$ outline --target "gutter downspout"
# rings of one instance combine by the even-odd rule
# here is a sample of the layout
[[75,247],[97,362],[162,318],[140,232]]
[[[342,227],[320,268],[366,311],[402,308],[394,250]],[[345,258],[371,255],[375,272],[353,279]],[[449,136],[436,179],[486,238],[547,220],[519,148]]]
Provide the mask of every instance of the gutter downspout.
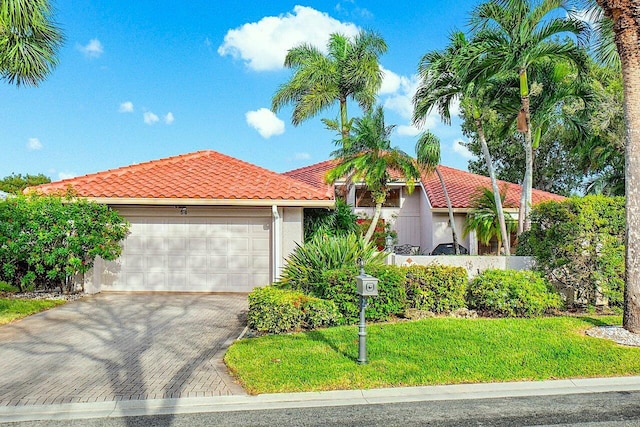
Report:
[[275,282],[279,277],[282,266],[282,243],[281,220],[277,205],[272,205],[272,224],[273,222],[272,231],[272,251],[273,255],[272,264],[273,267],[272,272],[272,282]]

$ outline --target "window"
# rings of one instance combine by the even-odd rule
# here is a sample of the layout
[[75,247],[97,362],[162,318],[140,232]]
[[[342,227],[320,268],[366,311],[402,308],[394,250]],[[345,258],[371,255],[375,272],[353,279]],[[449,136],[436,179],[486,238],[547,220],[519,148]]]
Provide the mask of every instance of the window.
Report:
[[[374,202],[370,191],[365,188],[356,188],[356,207],[375,207],[375,202]],[[393,188],[388,192],[385,203],[384,202],[383,207],[391,207],[400,208],[400,198],[401,188]]]

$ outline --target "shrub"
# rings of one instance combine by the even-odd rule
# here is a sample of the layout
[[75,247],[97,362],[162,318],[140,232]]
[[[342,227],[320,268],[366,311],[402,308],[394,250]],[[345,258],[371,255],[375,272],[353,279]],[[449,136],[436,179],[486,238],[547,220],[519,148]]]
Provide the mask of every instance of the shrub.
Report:
[[336,201],[335,209],[310,208],[304,210],[304,233],[305,241],[308,241],[318,234],[328,235],[332,236],[345,235],[359,232],[359,228],[356,223],[357,215],[353,213],[351,206],[339,198]]
[[272,286],[268,286],[260,288],[255,288],[249,295],[248,327],[261,332],[278,333],[329,326],[338,323],[339,313],[334,303],[305,295],[301,292],[279,289]]
[[[368,320],[380,321],[387,320],[390,316],[403,313],[406,305],[405,278],[404,272],[400,268],[393,266],[377,266],[371,265],[366,268],[366,272],[378,278],[378,296],[367,298],[368,304],[365,313]],[[333,301],[342,315],[344,323],[349,324],[356,323],[359,318],[359,297],[356,292],[357,290],[355,276],[359,275],[359,270],[354,266],[351,266],[325,272],[322,276],[322,281],[317,288],[318,296],[324,299]]]
[[532,210],[532,229],[521,236],[517,254],[522,255],[530,255],[534,257],[538,269],[561,291],[575,289],[576,300],[582,304],[596,304],[600,294],[608,298],[609,305],[621,306],[624,282],[625,222],[624,199],[620,197],[588,196],[581,198],[571,198],[561,202],[548,202],[537,205]]
[[322,275],[324,271],[340,268],[346,265],[356,265],[357,260],[360,256],[366,264],[381,264],[386,254],[382,253],[376,253],[373,244],[365,244],[362,238],[354,233],[342,236],[331,236],[318,234],[303,245],[299,245],[288,258],[282,271],[280,279],[276,286],[287,289],[298,290],[322,298],[322,294],[317,292],[318,283],[322,280]]
[[114,260],[119,256],[122,250],[120,243],[127,235],[129,226],[119,214],[107,206],[71,197],[31,195],[25,196],[14,196],[0,203],[0,280],[4,280],[21,290],[37,288],[53,288],[58,286],[67,291],[71,290],[74,275],[86,273],[93,265],[95,258],[99,256],[106,260]]
[[406,277],[407,307],[424,311],[431,311],[436,313],[449,312],[466,307],[465,299],[468,279],[466,270],[461,267],[442,266],[438,265],[403,267]]
[[520,317],[530,317],[542,315],[548,310],[561,307],[562,303],[560,296],[553,290],[549,282],[536,272],[530,271],[498,270],[490,269],[485,271],[471,281],[468,293],[469,305],[475,309],[492,313],[499,316]]
[[18,287],[13,286],[6,282],[2,281],[0,281],[0,293],[15,293],[19,291]]

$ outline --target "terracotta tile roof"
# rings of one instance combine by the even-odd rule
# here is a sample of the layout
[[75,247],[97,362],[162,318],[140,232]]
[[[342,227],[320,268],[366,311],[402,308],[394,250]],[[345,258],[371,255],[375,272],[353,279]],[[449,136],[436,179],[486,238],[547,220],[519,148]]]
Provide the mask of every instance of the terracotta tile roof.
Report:
[[[437,167],[442,175],[454,208],[469,208],[472,197],[479,187],[491,188],[491,183],[488,177],[483,176],[441,165]],[[324,179],[325,173],[335,165],[335,160],[326,161],[284,173],[286,175],[292,177],[319,188],[325,188]],[[433,208],[446,208],[446,204],[440,181],[434,172],[433,174],[423,175],[421,180]],[[505,207],[518,207],[521,193],[521,186],[519,185],[498,180],[499,188],[507,187],[507,196],[505,202]],[[564,197],[551,193],[534,189],[532,193],[532,199],[533,205],[548,200],[563,200]],[[398,174],[392,173],[395,178]]]
[[330,195],[313,186],[223,154],[210,150],[206,150],[128,166],[46,184],[35,187],[36,191],[47,193],[58,191],[71,187],[82,197],[106,198],[161,199],[227,199],[250,200],[331,200]]
[[[472,198],[479,187],[491,188],[491,182],[489,177],[483,176],[441,165],[437,167],[443,177],[453,208],[470,208]],[[430,202],[433,208],[447,208],[446,203],[440,182],[436,173],[422,176],[422,182],[428,196]],[[521,186],[519,185],[498,180],[498,185],[501,191],[506,185],[507,193],[504,205],[506,207],[518,208],[520,202]],[[532,194],[532,202],[534,205],[541,202],[551,200],[563,200],[565,197],[539,190],[533,189]]]

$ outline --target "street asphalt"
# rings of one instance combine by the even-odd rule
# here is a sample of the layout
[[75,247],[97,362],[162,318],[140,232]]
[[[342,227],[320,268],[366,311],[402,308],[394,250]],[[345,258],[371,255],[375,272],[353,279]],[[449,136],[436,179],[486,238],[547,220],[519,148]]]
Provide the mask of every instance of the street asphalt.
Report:
[[628,377],[602,378],[523,382],[471,384],[361,390],[300,393],[267,394],[252,396],[245,395],[139,400],[41,405],[10,406],[0,407],[0,422],[10,422],[48,420],[77,420],[95,418],[112,418],[206,413],[217,412],[253,411],[280,409],[331,407],[399,403],[514,398],[536,396],[551,396],[619,392],[640,392],[640,376]]

